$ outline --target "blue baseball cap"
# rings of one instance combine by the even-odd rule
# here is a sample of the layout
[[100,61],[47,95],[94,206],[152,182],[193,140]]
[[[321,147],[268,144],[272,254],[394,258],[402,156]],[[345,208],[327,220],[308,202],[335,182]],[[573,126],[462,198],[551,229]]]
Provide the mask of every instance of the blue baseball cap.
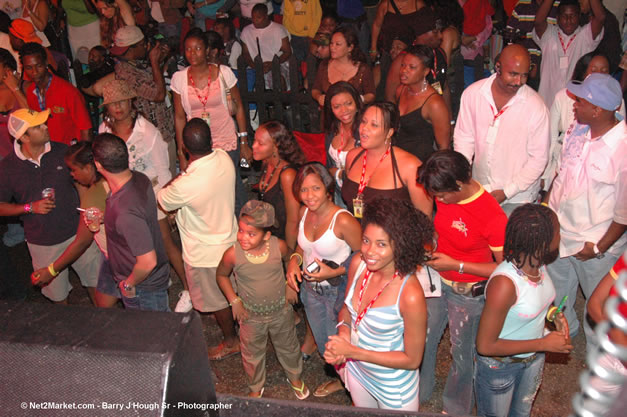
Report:
[[600,73],[592,73],[583,81],[569,81],[567,85],[567,90],[574,95],[608,111],[615,111],[620,107],[622,100],[622,91],[619,82],[609,75]]

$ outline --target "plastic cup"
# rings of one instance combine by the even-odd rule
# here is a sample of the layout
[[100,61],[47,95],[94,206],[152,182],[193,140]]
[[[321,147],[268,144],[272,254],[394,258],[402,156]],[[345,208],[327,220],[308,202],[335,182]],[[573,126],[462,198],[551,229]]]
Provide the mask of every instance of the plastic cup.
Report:
[[100,227],[100,221],[102,213],[98,208],[94,207],[90,207],[85,210],[85,217],[88,224],[89,231],[95,232],[99,231]]

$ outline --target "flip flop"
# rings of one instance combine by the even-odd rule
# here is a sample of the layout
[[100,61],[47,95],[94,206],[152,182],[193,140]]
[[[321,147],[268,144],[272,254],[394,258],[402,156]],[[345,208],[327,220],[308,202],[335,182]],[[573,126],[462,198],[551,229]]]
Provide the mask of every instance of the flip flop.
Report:
[[261,392],[260,390],[259,394],[253,394],[252,392],[248,394],[248,397],[253,398],[262,398],[265,388],[266,387],[262,387]]
[[240,353],[240,343],[237,343],[231,347],[229,347],[223,342],[218,345],[218,346],[214,347],[209,350],[208,356],[210,360],[222,360],[226,358]]
[[316,397],[325,397],[337,392],[344,390],[344,388],[340,382],[340,388],[333,390],[332,391],[328,389],[330,385],[340,381],[336,380],[330,380],[317,387],[313,394]]
[[302,385],[300,388],[293,386],[291,382],[290,382],[288,378],[287,380],[293,390],[294,393],[297,398],[297,399],[302,400],[306,399],[310,394],[309,390],[305,385],[304,381],[302,381]]

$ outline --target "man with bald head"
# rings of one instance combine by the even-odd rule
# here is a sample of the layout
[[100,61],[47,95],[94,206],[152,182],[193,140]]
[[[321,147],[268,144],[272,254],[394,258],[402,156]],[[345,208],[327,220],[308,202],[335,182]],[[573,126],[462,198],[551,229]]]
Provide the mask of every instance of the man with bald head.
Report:
[[238,226],[234,213],[235,197],[235,167],[229,155],[221,149],[212,149],[211,131],[204,120],[194,117],[183,128],[183,143],[185,151],[190,155],[189,165],[185,171],[157,193],[157,199],[162,208],[167,211],[176,211],[176,220],[181,236],[185,273],[193,308],[202,313],[214,313],[216,320],[224,335],[224,342],[209,350],[209,359],[222,359],[230,355],[239,353],[240,349],[229,304],[216,282],[216,270],[224,252],[235,243]]
[[527,50],[521,45],[514,44],[505,47],[495,65],[496,73],[488,78],[475,82],[466,89],[462,95],[459,113],[454,134],[454,149],[461,153],[472,163],[473,177],[489,192],[494,196],[508,215],[518,206],[535,201],[540,189],[540,178],[547,163],[550,143],[549,124],[549,112],[541,97],[526,84],[530,68],[530,58]]

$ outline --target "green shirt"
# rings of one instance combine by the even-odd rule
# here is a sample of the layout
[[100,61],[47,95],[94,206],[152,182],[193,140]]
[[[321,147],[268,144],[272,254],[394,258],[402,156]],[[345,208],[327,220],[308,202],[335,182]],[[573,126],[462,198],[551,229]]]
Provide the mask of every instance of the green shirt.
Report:
[[63,9],[66,11],[67,17],[67,23],[72,26],[78,27],[87,25],[94,22],[98,20],[98,16],[89,12],[84,4],[83,0],[63,0],[62,5]]

